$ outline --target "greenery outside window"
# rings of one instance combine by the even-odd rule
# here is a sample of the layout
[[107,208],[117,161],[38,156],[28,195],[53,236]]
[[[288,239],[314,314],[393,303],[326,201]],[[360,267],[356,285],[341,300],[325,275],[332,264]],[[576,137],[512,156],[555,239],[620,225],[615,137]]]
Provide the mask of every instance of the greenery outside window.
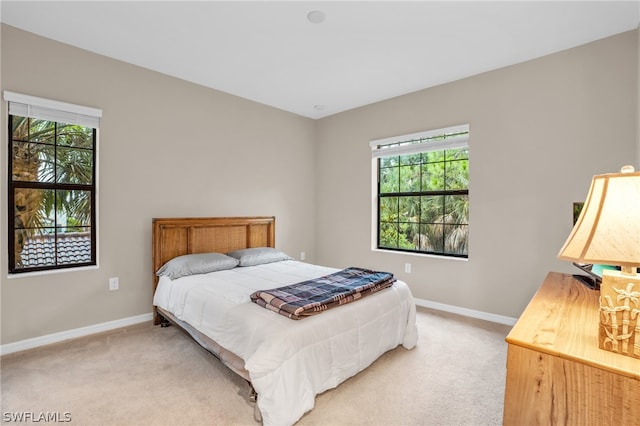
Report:
[[373,159],[374,181],[374,248],[382,249],[468,258],[469,236],[469,150],[468,145],[469,125],[463,125],[374,141],[370,143]]
[[19,273],[97,265],[96,245],[96,199],[97,131],[101,114],[100,110],[5,91],[4,97],[9,103],[8,138],[9,167],[8,186],[8,233],[9,273]]

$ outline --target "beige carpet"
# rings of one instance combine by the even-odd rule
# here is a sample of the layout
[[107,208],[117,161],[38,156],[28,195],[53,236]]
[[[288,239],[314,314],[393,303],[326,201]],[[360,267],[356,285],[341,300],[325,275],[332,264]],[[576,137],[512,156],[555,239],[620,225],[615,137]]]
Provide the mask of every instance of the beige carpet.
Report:
[[[2,423],[16,424],[15,415],[52,415],[75,425],[257,425],[253,418],[253,405],[247,400],[251,387],[175,327],[163,328],[142,324],[135,326],[5,356],[0,359]],[[418,308],[419,339],[417,347],[410,351],[400,347],[385,354],[369,368],[336,388],[316,397],[316,406],[299,421],[297,425],[467,425],[472,426],[501,425],[506,355],[505,337],[510,327],[426,309]],[[51,424],[42,421],[24,424]]]

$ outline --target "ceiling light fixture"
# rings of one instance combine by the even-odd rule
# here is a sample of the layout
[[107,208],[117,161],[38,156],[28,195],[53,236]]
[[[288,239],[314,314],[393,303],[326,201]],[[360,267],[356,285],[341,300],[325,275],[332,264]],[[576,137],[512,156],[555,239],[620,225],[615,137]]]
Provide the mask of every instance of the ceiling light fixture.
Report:
[[325,19],[325,13],[321,11],[317,10],[315,10],[308,13],[307,16],[308,21],[312,23],[320,23],[324,21]]

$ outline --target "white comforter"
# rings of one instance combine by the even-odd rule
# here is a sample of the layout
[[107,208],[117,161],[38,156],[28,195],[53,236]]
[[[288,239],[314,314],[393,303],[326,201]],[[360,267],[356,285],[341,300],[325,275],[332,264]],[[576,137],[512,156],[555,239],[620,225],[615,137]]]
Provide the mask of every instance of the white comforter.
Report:
[[165,277],[161,278],[154,297],[154,304],[172,313],[179,319],[188,323],[243,359],[255,390],[258,394],[258,405],[265,425],[291,425],[313,408],[316,395],[334,387],[367,367],[385,352],[401,344],[408,350],[415,346],[417,339],[414,301],[407,284],[399,280],[391,287],[357,301],[298,321],[289,319],[252,303],[249,296],[253,291],[269,289],[302,281],[331,273],[338,270],[295,261],[283,261],[251,267],[239,267],[229,270],[171,280]]

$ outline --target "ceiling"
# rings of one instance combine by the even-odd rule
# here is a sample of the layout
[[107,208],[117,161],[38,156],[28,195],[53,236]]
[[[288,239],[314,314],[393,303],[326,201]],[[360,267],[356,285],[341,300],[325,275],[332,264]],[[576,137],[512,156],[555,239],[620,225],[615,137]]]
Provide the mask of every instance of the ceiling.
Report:
[[[100,54],[314,119],[320,118],[375,102],[535,58],[637,28],[640,20],[640,1],[518,1],[502,2],[480,1],[283,1],[137,1],[19,1],[1,0],[0,20],[9,25]],[[325,19],[319,23],[310,22],[306,16],[313,11],[321,11]]]

